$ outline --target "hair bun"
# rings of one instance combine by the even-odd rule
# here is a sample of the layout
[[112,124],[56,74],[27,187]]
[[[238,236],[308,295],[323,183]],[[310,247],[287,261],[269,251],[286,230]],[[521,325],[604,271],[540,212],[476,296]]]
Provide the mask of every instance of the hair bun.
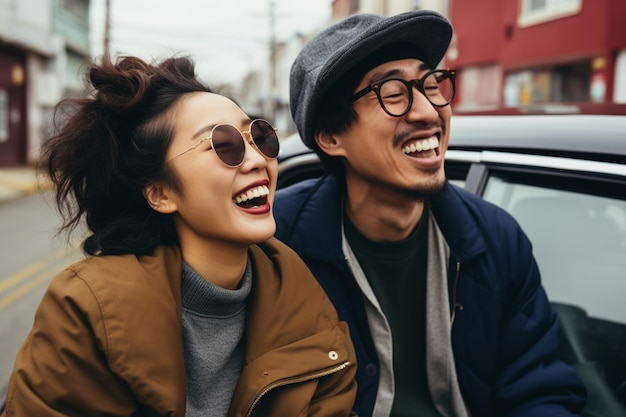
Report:
[[136,105],[141,102],[149,88],[154,71],[154,67],[140,59],[135,57],[121,57],[116,63],[112,63],[109,59],[104,58],[102,63],[91,68],[89,75],[89,79],[96,91],[96,100],[106,107],[116,112],[125,112],[130,110]]

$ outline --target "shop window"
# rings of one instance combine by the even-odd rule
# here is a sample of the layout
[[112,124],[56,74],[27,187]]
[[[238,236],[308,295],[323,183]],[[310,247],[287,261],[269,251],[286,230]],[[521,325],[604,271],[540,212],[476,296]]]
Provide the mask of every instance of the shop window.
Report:
[[61,0],[61,7],[69,13],[82,21],[87,20],[89,16],[89,2],[86,0]]
[[614,87],[613,96],[614,102],[622,104],[626,103],[626,49],[619,52],[616,60],[614,73],[615,75]]
[[577,64],[555,68],[554,72],[557,82],[555,86],[553,101],[562,102],[585,102],[590,100],[590,90],[591,66],[589,62]]
[[582,0],[522,0],[521,5],[520,17],[518,23],[522,27],[536,24],[572,15],[577,13],[581,10],[582,4]]
[[0,89],[0,143],[8,141],[9,129],[9,100],[8,93],[5,89]]
[[84,89],[83,80],[83,74],[88,63],[86,57],[76,53],[71,50],[66,50],[67,57],[67,61],[65,77],[65,81],[66,87],[76,91],[81,91]]
[[454,105],[457,109],[463,111],[488,110],[497,108],[499,105],[499,93],[502,84],[501,69],[497,64],[477,67],[465,67],[460,74],[457,84],[459,91],[459,101]]
[[554,103],[567,103],[586,102],[590,101],[591,62],[586,61],[579,63],[575,63],[549,68],[537,68],[506,74],[504,89],[504,106],[513,107],[533,104]]

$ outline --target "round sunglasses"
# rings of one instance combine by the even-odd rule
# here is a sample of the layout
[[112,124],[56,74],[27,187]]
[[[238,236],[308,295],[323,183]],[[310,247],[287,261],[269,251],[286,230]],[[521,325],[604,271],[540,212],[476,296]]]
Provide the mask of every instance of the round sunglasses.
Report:
[[251,122],[247,131],[240,131],[232,125],[228,124],[217,124],[211,131],[209,136],[201,139],[198,143],[186,150],[168,159],[166,163],[196,148],[208,140],[210,145],[206,150],[213,149],[221,161],[226,165],[231,167],[235,167],[239,166],[243,163],[245,154],[245,136],[247,135],[250,139],[248,142],[261,152],[266,158],[273,159],[278,156],[279,148],[279,140],[276,133],[277,129],[272,126],[269,122],[263,119],[256,119]]

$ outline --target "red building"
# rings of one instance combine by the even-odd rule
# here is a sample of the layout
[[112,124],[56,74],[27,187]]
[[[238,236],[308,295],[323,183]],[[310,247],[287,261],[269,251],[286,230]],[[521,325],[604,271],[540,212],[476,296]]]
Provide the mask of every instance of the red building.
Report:
[[446,58],[446,65],[459,71],[457,94],[454,109],[456,113],[512,113],[529,112],[626,114],[626,0],[475,0],[471,1],[450,1],[449,16],[456,32]]

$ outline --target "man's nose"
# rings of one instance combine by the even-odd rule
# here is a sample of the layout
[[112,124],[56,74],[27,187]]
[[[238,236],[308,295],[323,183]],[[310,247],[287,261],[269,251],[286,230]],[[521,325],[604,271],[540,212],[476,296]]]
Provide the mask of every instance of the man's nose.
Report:
[[408,113],[407,114],[407,118],[411,119],[420,120],[427,120],[429,121],[438,120],[439,114],[434,106],[426,96],[423,92],[418,89],[417,86],[413,86],[413,101]]

